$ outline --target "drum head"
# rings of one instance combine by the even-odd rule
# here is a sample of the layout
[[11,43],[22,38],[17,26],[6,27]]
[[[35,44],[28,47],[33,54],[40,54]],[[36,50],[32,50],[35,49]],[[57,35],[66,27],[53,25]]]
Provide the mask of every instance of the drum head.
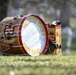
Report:
[[19,29],[20,32],[19,33],[20,37],[19,35],[19,41],[22,46],[22,50],[26,53],[32,56],[37,56],[44,53],[46,50],[48,42],[48,34],[47,30],[46,25],[42,19],[38,16],[34,15],[32,15],[25,17],[22,21],[20,26]]

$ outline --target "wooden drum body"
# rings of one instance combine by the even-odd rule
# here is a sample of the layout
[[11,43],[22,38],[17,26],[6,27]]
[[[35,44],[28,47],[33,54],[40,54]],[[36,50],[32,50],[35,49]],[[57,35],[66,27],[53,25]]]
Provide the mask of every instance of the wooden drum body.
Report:
[[29,15],[25,16],[13,17],[8,17],[4,19],[0,22],[0,52],[3,54],[22,54],[34,56],[37,56],[45,53],[47,49],[48,43],[48,34],[46,24],[44,22],[39,16],[35,15]]

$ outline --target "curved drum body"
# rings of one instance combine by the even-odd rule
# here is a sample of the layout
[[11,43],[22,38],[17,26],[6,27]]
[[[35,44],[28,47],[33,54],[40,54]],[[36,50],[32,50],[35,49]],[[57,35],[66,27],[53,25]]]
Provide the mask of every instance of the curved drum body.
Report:
[[48,42],[48,34],[46,24],[44,22],[39,16],[35,15],[29,15],[25,16],[13,17],[8,17],[2,20],[0,24],[0,50],[2,53],[3,54],[23,54],[27,55],[36,56],[43,54],[44,54],[47,48]]

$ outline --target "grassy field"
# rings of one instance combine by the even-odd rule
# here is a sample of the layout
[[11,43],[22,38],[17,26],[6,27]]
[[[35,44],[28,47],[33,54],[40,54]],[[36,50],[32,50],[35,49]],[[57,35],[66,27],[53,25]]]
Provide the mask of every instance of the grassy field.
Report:
[[76,56],[75,55],[73,56],[53,56],[49,55],[47,56],[43,55],[43,56],[34,57],[28,56],[0,56],[0,75],[76,75]]

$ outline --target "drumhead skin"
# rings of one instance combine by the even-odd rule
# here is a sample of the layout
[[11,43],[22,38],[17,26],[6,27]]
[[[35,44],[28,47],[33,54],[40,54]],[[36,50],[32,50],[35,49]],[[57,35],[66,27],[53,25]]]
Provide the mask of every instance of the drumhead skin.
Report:
[[38,56],[45,53],[47,49],[48,43],[48,34],[47,30],[46,25],[44,22],[39,16],[35,15],[29,15],[25,17],[24,18],[21,22],[21,25],[19,27],[19,32],[20,30],[19,35],[20,35],[19,38],[19,42],[21,46],[22,44],[22,47],[21,47],[25,54],[26,53],[29,55],[34,56]]

